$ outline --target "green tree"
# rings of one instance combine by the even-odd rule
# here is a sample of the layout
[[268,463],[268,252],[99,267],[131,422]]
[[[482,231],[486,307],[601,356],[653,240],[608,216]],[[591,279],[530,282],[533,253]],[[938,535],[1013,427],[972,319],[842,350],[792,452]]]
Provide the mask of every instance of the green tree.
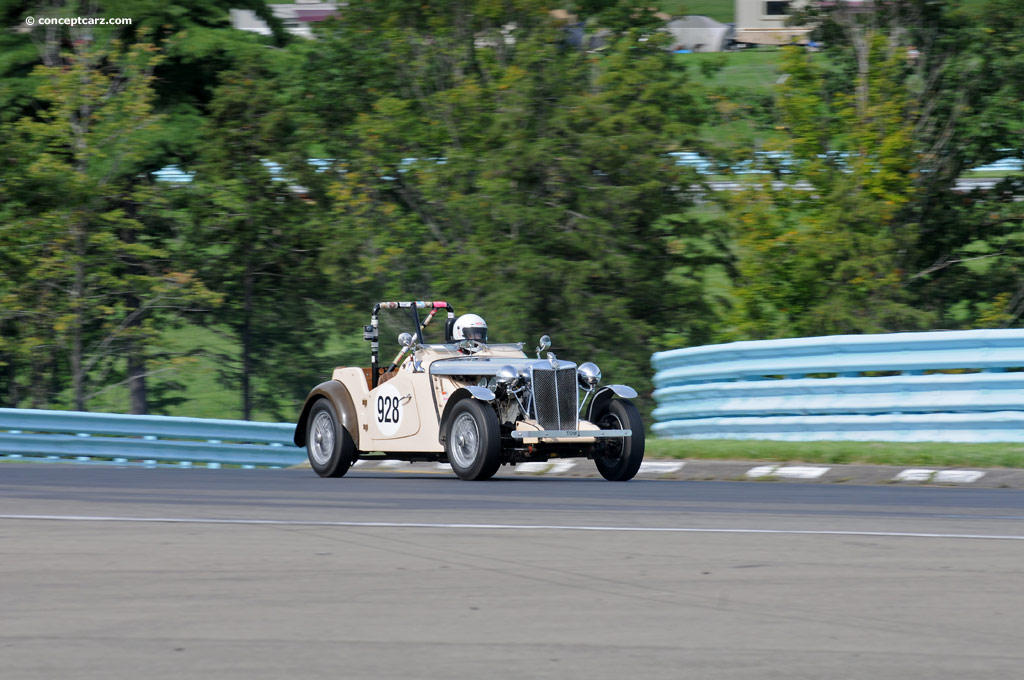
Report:
[[894,76],[903,68],[898,56],[888,55],[884,35],[874,35],[864,82],[855,81],[847,91],[829,92],[819,57],[790,47],[780,64],[788,79],[778,88],[778,113],[786,141],[776,153],[762,155],[755,168],[762,173],[746,190],[724,198],[734,222],[736,267],[735,303],[724,333],[738,338],[909,330],[928,325],[931,317],[915,309],[907,285],[907,254],[917,240],[915,225],[903,222],[901,209],[911,200],[915,150],[912,134],[913,118],[907,115],[911,105]]
[[[71,50],[58,52],[59,62],[34,71],[39,86],[33,96],[44,106],[32,117],[26,116],[4,126],[10,163],[0,186],[5,206],[0,237],[5,246],[2,291],[5,303],[0,325],[5,340],[9,397],[17,405],[24,387],[33,406],[44,405],[62,385],[60,371],[65,367],[71,384],[72,404],[78,410],[86,409],[90,398],[111,385],[111,376],[123,371],[134,396],[132,410],[144,413],[147,349],[163,320],[206,296],[204,290],[188,272],[175,268],[167,242],[147,230],[143,218],[154,189],[136,177],[160,118],[152,112],[152,70],[159,58],[154,46],[140,42],[123,51],[118,44],[72,29]],[[23,380],[18,367],[28,367]]]
[[241,418],[251,419],[257,409],[278,417],[304,396],[322,368],[314,359],[325,338],[318,305],[332,302],[331,289],[325,285],[322,265],[331,233],[323,227],[317,203],[308,196],[308,189],[294,181],[308,164],[304,154],[296,149],[294,114],[288,80],[295,72],[288,54],[254,50],[240,58],[237,67],[221,75],[203,129],[204,148],[197,164],[190,200],[192,257],[204,283],[223,297],[224,303],[205,320],[207,326],[224,331],[239,348],[238,355],[221,356],[220,376],[225,384],[239,391]]
[[[1024,240],[1024,181],[1019,176],[1006,178],[992,189],[959,194],[950,190],[954,175],[1007,156],[1024,159],[1024,39],[1024,21],[1019,4],[1010,0],[989,0],[975,25],[964,12],[949,12],[950,18],[933,23],[943,28],[953,22],[953,27],[938,34],[930,54],[923,54],[914,83],[935,83],[932,108],[941,124],[931,124],[927,140],[932,181],[914,213],[922,223],[922,237],[914,277],[920,289],[921,304],[939,313],[944,327],[1019,327],[1024,309],[1024,263],[1021,245]],[[929,92],[924,85],[917,85],[916,91]]]
[[[314,120],[332,120],[337,175],[330,194],[345,240],[335,270],[354,299],[437,296],[487,316],[494,337],[531,341],[543,331],[555,336],[555,350],[596,359],[618,380],[647,383],[649,353],[674,329],[680,333],[703,303],[685,297],[678,268],[691,262],[669,249],[679,222],[665,217],[683,214],[692,201],[688,187],[697,178],[668,155],[690,141],[704,110],[683,68],[664,48],[665,37],[650,31],[641,20],[613,25],[604,50],[588,53],[571,47],[564,32],[538,3],[395,3],[384,10],[372,3],[352,2],[342,21],[326,28],[316,46],[312,72],[329,80],[310,79],[308,101]],[[351,93],[336,110],[315,94],[328,90]],[[365,88],[363,62],[381,77]],[[354,17],[374,16],[354,31]]]
[[[43,2],[15,0],[0,8],[0,22],[15,29],[2,33],[0,43],[0,121],[29,120],[52,105],[41,96],[50,74],[44,70],[32,70],[38,65],[65,68],[68,54],[85,45],[103,45],[108,54],[97,62],[114,63],[128,58],[127,52],[140,37],[161,47],[160,60],[153,60],[144,105],[161,112],[158,123],[140,121],[134,133],[130,173],[119,176],[109,202],[120,205],[128,224],[118,232],[138,252],[121,254],[126,275],[144,275],[175,269],[166,258],[176,258],[185,247],[175,229],[178,218],[169,205],[167,193],[156,188],[152,172],[172,162],[190,161],[196,156],[202,119],[220,71],[232,65],[237,55],[259,44],[286,44],[288,37],[263,0],[177,0],[170,2],[151,0],[105,0],[101,2]],[[131,411],[140,412],[171,403],[159,394],[175,386],[175,382],[146,382],[154,372],[172,375],[167,362],[181,359],[156,350],[155,343],[126,340],[125,347],[107,346],[126,355],[126,365],[115,361],[106,375],[107,388],[125,379],[129,387]],[[133,21],[128,26],[64,28],[36,26],[30,29],[23,21],[27,17],[127,17]],[[250,9],[267,21],[273,33],[269,38],[232,29],[230,25],[229,9]],[[45,388],[33,389],[35,405],[46,403],[61,381],[55,380]],[[28,147],[18,150],[17,159],[29,157],[35,149]],[[181,315],[163,314],[165,327]],[[10,388],[17,394],[21,381],[11,379]],[[131,316],[133,326],[150,312]],[[6,170],[19,174],[21,166],[15,162]],[[191,304],[182,300],[169,304],[173,307]],[[37,198],[54,197],[45,189]],[[155,246],[157,250],[147,254],[144,245]],[[157,368],[147,367],[149,361],[156,362]],[[41,378],[31,384],[42,386]],[[8,373],[15,371],[9,362]]]
[[[150,146],[152,170],[156,170],[172,162],[188,162],[195,156],[199,142],[198,131],[220,72],[231,68],[237,56],[257,45],[285,46],[290,37],[263,0],[61,0],[13,0],[0,6],[0,25],[10,29],[0,33],[0,112],[6,112],[11,119],[31,115],[40,104],[35,97],[39,75],[33,76],[33,69],[40,64],[54,66],[61,62],[61,50],[70,49],[70,33],[55,26],[26,26],[25,17],[77,17],[130,18],[131,25],[89,27],[78,32],[102,41],[114,36],[119,38],[121,50],[137,42],[149,42],[161,48],[161,60],[155,67],[152,85],[155,92],[154,107],[164,116],[163,123],[153,134],[155,143]],[[230,18],[231,9],[251,10],[269,24],[272,34],[266,37],[232,28]]]
[[1021,128],[1020,81],[1006,78],[1019,69],[1020,17],[1001,1],[989,4],[990,29],[948,3],[908,0],[874,3],[870,13],[844,1],[810,9],[800,20],[820,23],[817,35],[828,46],[823,55],[790,49],[782,64],[786,80],[778,87],[777,116],[785,141],[779,148],[791,162],[779,169],[777,156],[761,158],[765,178],[746,193],[725,198],[734,218],[737,270],[736,303],[722,337],[751,337],[986,325],[996,299],[1015,308],[1016,285],[982,259],[1014,255],[1020,212],[1005,198],[1017,191],[1008,183],[998,191],[964,195],[953,188],[964,170],[1018,151]]

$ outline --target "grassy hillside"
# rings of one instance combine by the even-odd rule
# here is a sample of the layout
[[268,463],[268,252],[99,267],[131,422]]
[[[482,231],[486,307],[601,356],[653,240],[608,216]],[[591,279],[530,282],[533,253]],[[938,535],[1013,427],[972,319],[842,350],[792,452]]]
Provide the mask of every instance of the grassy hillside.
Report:
[[774,90],[779,77],[780,47],[758,47],[733,52],[680,54],[675,57],[686,65],[693,80],[709,88],[709,105],[714,108],[714,121],[702,127],[701,134],[706,143],[734,150],[741,155],[752,149],[762,149],[777,134],[773,131],[771,110]]
[[[767,46],[721,53],[697,53],[675,55],[680,59],[693,67],[692,71],[700,81],[716,86],[733,90],[744,90],[755,93],[770,94],[779,76],[778,66],[781,54],[781,47]],[[703,70],[714,66],[716,70],[708,75]]]
[[[239,361],[240,348],[228,337],[216,329],[191,325],[165,330],[158,351],[167,353],[167,357],[148,366],[152,373],[147,382],[150,414],[208,418],[241,419],[242,410],[240,390],[225,386],[217,372],[223,363]],[[255,407],[252,420],[273,422],[288,421],[297,417],[306,389],[329,377],[335,366],[346,365],[369,365],[369,346],[358,334],[346,339],[332,333],[320,354],[313,356],[296,356],[295,370],[314,375],[301,394],[289,395],[265,387],[258,375],[253,377],[254,386],[275,397],[279,414]],[[130,400],[127,387],[119,384],[88,399],[88,410],[98,412],[128,412]],[[56,408],[69,408],[72,401],[69,389],[57,401]]]
[[699,15],[708,16],[723,23],[730,23],[734,21],[734,0],[664,0],[658,4],[662,11],[674,16],[693,15]]
[[[187,326],[180,328],[166,330],[159,350],[170,353],[173,357],[148,367],[153,373],[146,382],[151,402],[149,411],[154,414],[195,417],[238,419],[241,412],[240,396],[220,383],[217,378],[217,370],[223,356],[236,357],[239,351],[231,341],[210,329],[197,326]],[[127,412],[130,396],[125,385],[113,387],[89,400],[88,410],[106,412]],[[160,404],[161,390],[180,403]],[[256,413],[255,420],[274,420],[266,414]],[[180,385],[180,390],[167,391],[165,388]]]
[[[735,19],[735,0],[662,0],[658,5],[661,10],[674,16],[693,15],[700,15],[707,16],[724,23],[733,23]],[[971,14],[981,14],[988,0],[960,0],[959,4],[964,11]]]

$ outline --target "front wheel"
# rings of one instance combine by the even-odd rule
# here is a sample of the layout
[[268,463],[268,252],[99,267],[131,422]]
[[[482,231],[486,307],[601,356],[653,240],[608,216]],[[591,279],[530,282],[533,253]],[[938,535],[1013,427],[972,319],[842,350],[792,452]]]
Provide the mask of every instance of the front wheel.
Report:
[[307,453],[312,468],[318,476],[336,478],[344,476],[355,460],[357,454],[355,444],[351,436],[341,424],[330,402],[325,399],[321,399],[313,405],[309,415],[307,438]]
[[500,428],[497,416],[492,408],[474,399],[465,399],[454,406],[449,419],[445,443],[445,448],[448,460],[454,472],[463,480],[478,481],[490,479],[500,467]]
[[627,481],[635,477],[643,460],[645,445],[645,437],[642,420],[638,409],[631,401],[624,399],[612,399],[604,404],[593,420],[601,429],[629,429],[632,433],[630,437],[598,439],[594,460],[600,474],[608,481]]

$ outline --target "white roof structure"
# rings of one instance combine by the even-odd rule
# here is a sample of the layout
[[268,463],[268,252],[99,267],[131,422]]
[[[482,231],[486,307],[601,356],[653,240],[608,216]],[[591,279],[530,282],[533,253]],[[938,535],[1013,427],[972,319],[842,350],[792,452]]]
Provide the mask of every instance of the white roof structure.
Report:
[[693,52],[716,52],[726,50],[734,32],[731,25],[721,23],[709,17],[696,15],[675,18],[666,23],[665,29],[672,35],[672,50],[685,50]]
[[[313,38],[311,25],[336,14],[339,6],[344,6],[346,3],[324,2],[305,2],[300,0],[292,4],[272,4],[268,5],[274,16],[281,20],[285,28],[290,34],[306,38]],[[271,34],[269,26],[251,10],[239,9],[230,9],[230,16],[233,28],[267,35]]]

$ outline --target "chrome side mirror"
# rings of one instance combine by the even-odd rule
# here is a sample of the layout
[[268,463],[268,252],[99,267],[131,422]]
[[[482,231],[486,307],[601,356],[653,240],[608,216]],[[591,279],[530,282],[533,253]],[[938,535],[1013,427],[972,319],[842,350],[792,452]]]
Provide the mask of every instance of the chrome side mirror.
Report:
[[413,338],[412,333],[404,332],[398,335],[398,342],[401,347],[407,347],[411,346],[413,342]]
[[547,335],[542,335],[539,341],[539,345],[536,349],[538,359],[540,358],[540,354],[551,346],[551,338]]

